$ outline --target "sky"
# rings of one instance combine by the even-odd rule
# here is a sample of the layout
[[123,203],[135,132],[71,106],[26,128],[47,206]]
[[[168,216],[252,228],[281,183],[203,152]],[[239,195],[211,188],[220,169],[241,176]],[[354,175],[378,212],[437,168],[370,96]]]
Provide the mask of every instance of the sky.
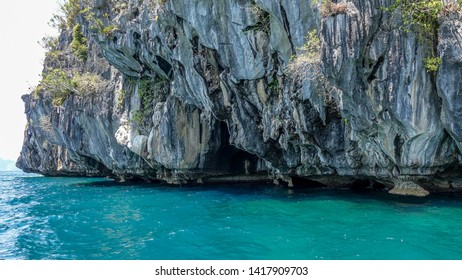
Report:
[[57,13],[59,5],[57,0],[23,0],[21,1],[4,1],[0,10],[0,130],[0,158],[14,160],[18,159],[22,144],[26,119],[21,95],[28,93],[30,85],[37,85],[42,68],[42,64],[44,56],[44,50],[38,43],[43,36],[57,34],[57,30],[50,27],[48,23],[53,13]]

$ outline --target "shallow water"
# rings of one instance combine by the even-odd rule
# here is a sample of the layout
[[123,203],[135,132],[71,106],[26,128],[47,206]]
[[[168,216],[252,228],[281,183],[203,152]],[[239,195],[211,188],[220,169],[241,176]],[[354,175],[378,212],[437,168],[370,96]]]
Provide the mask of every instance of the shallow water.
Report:
[[462,202],[461,198],[437,196],[423,199],[404,199],[378,193],[367,194],[348,191],[311,189],[299,190],[290,195],[286,189],[269,186],[233,186],[181,187],[127,184],[122,185],[103,179],[73,178],[48,178],[16,172],[0,172],[0,259],[462,259]]

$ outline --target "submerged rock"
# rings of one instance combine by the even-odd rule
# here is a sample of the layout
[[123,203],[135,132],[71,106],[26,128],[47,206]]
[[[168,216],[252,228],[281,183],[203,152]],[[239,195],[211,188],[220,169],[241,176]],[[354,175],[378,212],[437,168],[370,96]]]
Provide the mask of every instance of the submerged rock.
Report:
[[394,188],[389,191],[390,194],[403,195],[416,196],[420,197],[424,197],[430,194],[429,192],[417,184],[411,181],[405,181],[397,179],[396,178]]
[[[215,1],[95,1],[73,0],[82,11],[75,17],[87,39],[88,53],[85,60],[77,58],[71,46],[75,41],[69,28],[62,31],[55,50],[59,55],[46,55],[44,78],[52,69],[61,68],[72,76],[79,72],[100,76],[100,90],[89,89],[66,96],[60,105],[56,103],[56,92],[46,87],[24,97],[28,121],[22,152],[17,164],[22,170],[50,175],[107,176],[128,179],[162,180],[171,183],[210,182],[212,178],[235,176],[236,180],[249,177],[274,179],[292,186],[301,178],[332,184],[348,184],[358,178],[372,180],[394,187],[390,193],[421,195],[437,189],[444,190],[460,177],[462,131],[460,127],[462,102],[458,96],[461,92],[460,63],[462,21],[456,11],[441,19],[437,49],[443,63],[437,73],[428,73],[423,62],[427,51],[414,33],[402,31],[389,23],[397,20],[382,8],[392,4],[389,0],[358,0],[345,2],[327,14],[320,5],[306,1],[238,0]],[[315,29],[319,40],[320,73],[309,67],[303,77],[295,76],[287,70],[294,56],[302,56],[307,33]],[[402,177],[410,178],[407,182],[399,181]]]

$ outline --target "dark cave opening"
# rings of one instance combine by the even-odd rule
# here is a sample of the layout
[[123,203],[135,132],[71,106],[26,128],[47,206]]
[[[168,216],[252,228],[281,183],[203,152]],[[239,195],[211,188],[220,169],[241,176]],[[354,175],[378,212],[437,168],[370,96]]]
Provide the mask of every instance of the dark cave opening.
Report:
[[326,187],[328,186],[320,182],[313,180],[301,177],[291,177],[292,183],[294,188],[321,188]]
[[161,69],[169,78],[169,79],[173,79],[172,66],[169,62],[162,57],[157,55],[155,56],[157,61],[158,65]]
[[242,150],[237,150],[231,158],[230,165],[230,171],[235,174],[247,174],[247,175],[256,173],[257,169],[257,167],[258,157],[254,155]]
[[352,183],[348,185],[349,188],[357,192],[379,191],[381,191],[387,189],[387,187],[383,184],[379,182],[373,180],[367,179],[357,179],[352,182]]
[[230,136],[228,128],[227,123],[221,120],[219,123],[219,130],[218,130],[220,142],[219,147],[215,155],[214,165],[212,168],[225,171],[231,174],[254,174],[257,170],[258,157],[246,151],[241,150],[230,144]]

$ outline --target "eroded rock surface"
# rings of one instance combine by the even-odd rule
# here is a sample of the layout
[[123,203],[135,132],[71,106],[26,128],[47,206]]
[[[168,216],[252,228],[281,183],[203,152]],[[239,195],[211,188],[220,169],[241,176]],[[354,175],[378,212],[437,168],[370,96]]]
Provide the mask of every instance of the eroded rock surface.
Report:
[[[438,36],[438,52],[443,62],[437,74],[428,74],[424,65],[425,50],[414,33],[401,31],[393,26],[394,19],[381,8],[392,4],[390,0],[358,0],[346,2],[346,11],[321,17],[320,6],[306,1],[273,0],[241,1],[236,0],[170,1],[153,6],[153,1],[130,1],[120,9],[121,1],[94,0],[92,4],[94,15],[115,28],[104,34],[92,31],[92,23],[83,16],[77,17],[90,44],[87,62],[77,61],[69,46],[73,36],[68,29],[62,32],[58,46],[65,56],[61,61],[66,69],[75,68],[97,74],[105,79],[104,90],[98,94],[71,95],[59,106],[54,106],[48,93],[24,96],[28,120],[23,149],[17,165],[24,170],[51,175],[100,175],[127,178],[157,179],[173,183],[204,182],[203,178],[234,175],[262,176],[292,184],[308,179],[328,185],[347,184],[359,179],[379,182],[395,192],[402,190],[418,190],[419,195],[432,191],[454,190],[460,178],[462,131],[462,71],[462,21],[457,13],[442,18]],[[306,42],[305,36],[313,29],[317,30],[321,41],[322,79],[296,79],[285,71],[292,58]],[[44,72],[57,64],[47,59]]]

